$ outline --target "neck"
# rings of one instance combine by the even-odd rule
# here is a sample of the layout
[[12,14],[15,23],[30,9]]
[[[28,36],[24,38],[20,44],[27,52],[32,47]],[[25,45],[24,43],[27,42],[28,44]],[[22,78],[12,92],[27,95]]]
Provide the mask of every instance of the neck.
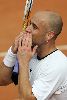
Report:
[[44,44],[38,47],[37,51],[37,55],[41,58],[42,58],[54,51],[56,48],[55,43],[49,43],[45,45],[46,44]]

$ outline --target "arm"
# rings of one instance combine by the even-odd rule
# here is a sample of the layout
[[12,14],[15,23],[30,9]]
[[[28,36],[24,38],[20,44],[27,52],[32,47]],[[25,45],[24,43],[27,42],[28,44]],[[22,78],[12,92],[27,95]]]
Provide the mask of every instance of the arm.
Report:
[[19,87],[19,100],[36,100],[35,96],[32,94],[32,87],[29,80],[29,61],[34,54],[35,54],[37,47],[37,46],[33,48],[35,49],[31,50],[32,40],[32,35],[28,33],[24,35],[23,43],[21,39],[19,41],[18,54],[17,55],[19,63],[19,85],[18,83]]
[[[21,58],[19,62],[19,68],[20,66],[19,71],[19,94],[20,98],[25,98],[24,99],[25,100],[36,100],[36,99],[32,93],[32,87],[29,80],[29,66],[25,61],[23,64]],[[21,100],[22,100],[22,99],[21,99]]]
[[15,64],[16,59],[16,55],[18,47],[18,42],[19,38],[23,37],[22,36],[22,33],[20,33],[20,35],[16,37],[14,42],[11,48],[12,49],[9,49],[5,57],[4,58],[3,62],[0,64],[0,86],[8,85],[9,84],[13,82],[11,78],[14,64]]
[[8,85],[8,84],[12,83],[11,77],[12,75],[12,69],[14,68],[10,68],[5,65],[4,65],[3,61],[0,65],[0,86]]

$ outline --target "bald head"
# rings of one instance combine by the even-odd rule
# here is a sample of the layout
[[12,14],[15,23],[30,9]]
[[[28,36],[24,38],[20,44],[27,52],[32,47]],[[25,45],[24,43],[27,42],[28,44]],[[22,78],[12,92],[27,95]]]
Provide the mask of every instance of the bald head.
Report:
[[48,11],[39,11],[41,12],[37,12],[35,15],[35,17],[37,17],[42,21],[46,23],[47,32],[48,31],[53,31],[56,35],[57,33],[57,35],[61,33],[62,28],[63,24],[61,16],[57,13],[56,12]]

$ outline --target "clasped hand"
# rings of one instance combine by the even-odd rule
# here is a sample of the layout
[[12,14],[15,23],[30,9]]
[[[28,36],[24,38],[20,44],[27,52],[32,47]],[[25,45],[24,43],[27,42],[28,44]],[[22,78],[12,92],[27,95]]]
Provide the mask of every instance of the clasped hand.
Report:
[[18,50],[17,54],[18,60],[24,62],[22,63],[26,62],[24,63],[29,63],[29,62],[32,57],[36,52],[36,50],[38,46],[37,45],[32,49],[31,50],[32,44],[32,36],[31,32],[25,32],[21,38],[19,38],[18,45]]

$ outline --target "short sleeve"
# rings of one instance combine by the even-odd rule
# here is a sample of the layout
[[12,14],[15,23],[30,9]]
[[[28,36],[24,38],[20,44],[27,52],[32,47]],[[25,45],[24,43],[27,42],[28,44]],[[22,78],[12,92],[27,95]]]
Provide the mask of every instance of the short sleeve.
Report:
[[15,85],[19,84],[18,83],[18,68],[19,66],[17,58],[15,64],[15,65],[13,70],[11,78]]

